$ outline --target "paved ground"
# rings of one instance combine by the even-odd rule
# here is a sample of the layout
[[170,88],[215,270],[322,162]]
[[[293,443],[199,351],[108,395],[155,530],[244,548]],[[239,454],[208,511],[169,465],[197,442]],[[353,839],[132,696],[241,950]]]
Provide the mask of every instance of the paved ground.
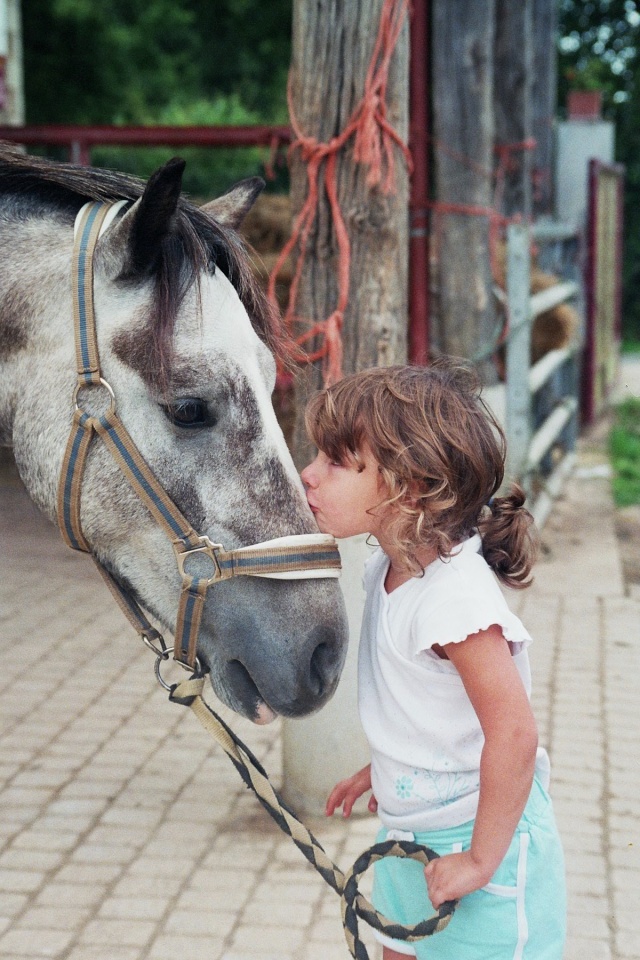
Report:
[[[2,666],[0,676],[0,958],[52,958],[68,960],[338,960],[348,956],[342,936],[338,901],[242,786],[225,756],[207,739],[190,713],[168,703],[153,678],[151,655],[137,642],[87,559],[65,550],[58,536],[27,501],[13,471],[0,471],[0,605]],[[512,600],[537,640],[533,648],[536,714],[553,762],[553,796],[566,848],[571,932],[564,960],[640,960],[640,766],[638,762],[640,643],[640,599],[624,586],[599,431],[582,441],[578,469],[547,523],[536,585]],[[374,838],[374,819],[362,815],[349,821],[314,821],[309,824],[336,862],[346,868]],[[260,729],[236,718],[231,722],[278,780],[280,765],[278,725]],[[640,394],[636,366],[622,372],[629,389]]]

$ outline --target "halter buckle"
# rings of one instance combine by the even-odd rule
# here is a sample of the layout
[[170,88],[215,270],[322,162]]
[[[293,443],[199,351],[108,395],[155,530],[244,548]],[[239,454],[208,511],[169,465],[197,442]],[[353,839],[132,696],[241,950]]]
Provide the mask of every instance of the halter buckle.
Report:
[[[200,546],[190,547],[185,547],[183,541],[173,542],[174,550],[179,571],[183,581],[197,577],[198,579],[206,581],[207,587],[225,578],[217,556],[217,551],[224,551],[223,545],[214,543],[206,536],[200,536],[199,541]],[[206,577],[206,571],[201,572],[202,562],[201,557],[206,557],[213,565],[213,573]],[[194,563],[195,569],[191,572],[186,565],[198,555]]]

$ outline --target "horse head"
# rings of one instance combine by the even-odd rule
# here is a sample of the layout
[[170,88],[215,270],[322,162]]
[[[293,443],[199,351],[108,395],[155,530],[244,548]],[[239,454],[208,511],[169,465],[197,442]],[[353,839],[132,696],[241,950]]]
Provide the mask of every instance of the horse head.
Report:
[[[56,511],[56,490],[73,411],[74,351],[70,288],[71,218],[84,199],[119,195],[130,201],[96,244],[94,264],[94,304],[101,368],[114,393],[120,420],[161,485],[195,530],[229,550],[288,535],[318,532],[271,403],[279,338],[276,325],[253,279],[236,229],[261,188],[260,180],[245,181],[214,202],[197,209],[180,197],[183,161],[170,161],[142,188],[129,178],[107,183],[99,172],[68,173],[66,167],[12,157],[3,208],[2,163],[0,167],[0,249],[12,270],[10,281],[0,284],[8,329],[20,332],[20,344],[0,340],[0,359],[11,387],[0,389],[0,422],[13,443],[18,467],[32,498],[54,519]],[[319,708],[333,694],[344,661],[347,631],[343,602],[336,581],[239,578],[216,583],[208,592],[200,626],[197,654],[221,700],[237,712],[263,723],[277,714],[298,717]],[[174,629],[181,586],[173,548],[100,443],[90,446],[82,484],[80,515],[83,533],[95,557],[129,593],[167,629]],[[33,190],[5,199],[21,168]],[[31,267],[24,270],[25,251]]]

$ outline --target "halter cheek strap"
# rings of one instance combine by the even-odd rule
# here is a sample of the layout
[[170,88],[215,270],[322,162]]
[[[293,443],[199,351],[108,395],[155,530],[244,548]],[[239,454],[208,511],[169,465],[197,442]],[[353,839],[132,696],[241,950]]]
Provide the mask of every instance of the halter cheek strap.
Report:
[[[96,244],[118,211],[127,201],[115,204],[89,203],[80,210],[76,222],[73,261],[74,313],[77,383],[74,393],[74,411],[71,431],[65,452],[58,490],[57,511],[59,528],[68,547],[92,554],[91,548],[83,534],[80,519],[80,494],[86,459],[91,441],[96,436],[102,441],[134,491],[172,542],[182,583],[175,634],[174,658],[192,669],[196,663],[198,630],[208,590],[211,585],[238,575],[293,579],[302,578],[337,577],[340,571],[340,557],[334,537],[322,534],[293,535],[229,551],[196,532],[166,493],[143,458],[116,412],[116,402],[112,387],[101,377],[93,304],[93,256]],[[162,636],[150,623],[136,601],[94,557],[99,569],[125,615],[155,652],[163,656],[166,649]],[[105,411],[98,416],[82,410],[82,398],[89,391],[103,394]]]

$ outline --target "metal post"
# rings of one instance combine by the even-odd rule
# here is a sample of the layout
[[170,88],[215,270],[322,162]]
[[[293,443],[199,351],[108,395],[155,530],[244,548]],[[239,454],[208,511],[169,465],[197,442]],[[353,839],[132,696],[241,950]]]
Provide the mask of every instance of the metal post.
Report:
[[507,478],[523,481],[529,446],[532,434],[531,415],[531,396],[528,380],[530,361],[531,322],[530,293],[530,246],[529,227],[525,224],[511,224],[507,230],[507,293],[509,328],[506,357],[506,392]]

